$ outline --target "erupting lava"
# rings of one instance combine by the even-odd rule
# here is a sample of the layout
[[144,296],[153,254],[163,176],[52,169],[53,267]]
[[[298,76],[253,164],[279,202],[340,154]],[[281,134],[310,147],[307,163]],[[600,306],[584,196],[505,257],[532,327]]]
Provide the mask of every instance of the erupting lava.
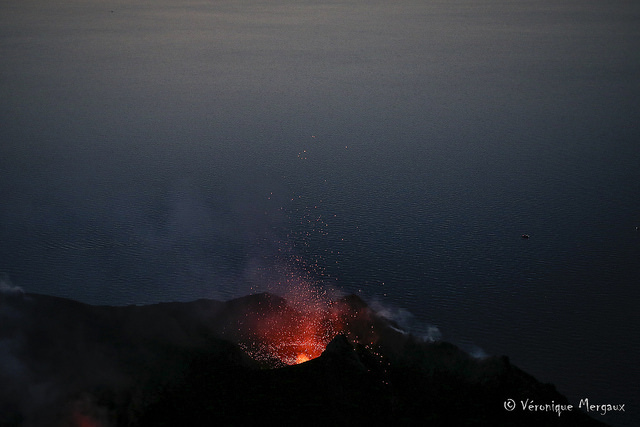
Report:
[[263,295],[261,300],[250,309],[251,313],[243,317],[240,322],[239,331],[242,336],[241,345],[254,359],[277,365],[291,365],[305,362],[320,356],[330,341],[337,335],[343,332],[348,316],[345,312],[344,304],[333,302],[323,293],[310,290],[310,287],[304,287],[301,291],[299,286],[295,295],[287,295],[286,300],[269,294]]
[[72,425],[75,427],[100,427],[102,424],[95,420],[91,417],[80,412],[75,412],[73,415],[73,421]]
[[297,364],[303,363],[311,359],[306,355],[307,354],[301,353],[297,356],[295,364],[296,363]]
[[270,356],[277,358],[283,363],[288,365],[300,363],[313,359],[321,355],[329,342],[344,329],[337,314],[331,310],[331,306],[320,307],[319,306],[308,307],[303,311],[291,309],[272,314],[278,318],[273,318],[263,324],[267,327],[258,328],[260,340]]

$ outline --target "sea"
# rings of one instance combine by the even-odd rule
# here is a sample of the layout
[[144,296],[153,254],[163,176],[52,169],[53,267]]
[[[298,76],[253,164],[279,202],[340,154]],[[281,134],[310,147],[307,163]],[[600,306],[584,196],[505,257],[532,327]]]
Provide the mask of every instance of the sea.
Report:
[[208,298],[225,300],[257,292],[285,293],[309,285],[332,296],[356,293],[416,335],[453,342],[477,358],[502,355],[540,381],[551,383],[573,403],[624,405],[624,411],[589,414],[615,427],[640,426],[640,314],[640,2],[629,0],[140,0],[2,0],[0,8],[0,289],[55,295],[97,305],[127,305]]

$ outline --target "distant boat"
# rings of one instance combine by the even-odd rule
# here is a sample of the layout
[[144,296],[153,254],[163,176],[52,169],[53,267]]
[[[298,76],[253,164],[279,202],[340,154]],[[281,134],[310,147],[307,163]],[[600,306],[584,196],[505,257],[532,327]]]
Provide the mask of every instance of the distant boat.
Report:
[[529,239],[530,236],[527,234],[523,234],[521,235],[522,239]]

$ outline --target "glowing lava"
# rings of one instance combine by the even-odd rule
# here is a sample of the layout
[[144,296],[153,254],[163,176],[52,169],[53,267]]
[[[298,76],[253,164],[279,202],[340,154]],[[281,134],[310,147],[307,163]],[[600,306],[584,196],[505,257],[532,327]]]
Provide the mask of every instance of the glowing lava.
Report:
[[76,412],[73,417],[73,426],[78,427],[99,427],[102,425],[101,424],[90,417],[86,415],[79,412]]
[[298,364],[303,363],[310,360],[310,358],[305,354],[302,353],[297,356],[296,361],[295,363]]
[[320,356],[330,341],[342,330],[342,326],[332,314],[329,307],[316,307],[308,308],[304,312],[296,311],[277,313],[278,318],[264,323],[270,327],[260,329],[260,339],[271,356],[288,365],[302,363]]
[[331,301],[325,294],[314,290],[309,286],[297,286],[295,294],[288,293],[285,298],[273,296],[264,296],[252,309],[250,314],[244,317],[240,326],[241,344],[245,351],[255,359],[271,365],[291,365],[305,362],[320,356],[330,341],[345,329],[345,321],[344,306]]

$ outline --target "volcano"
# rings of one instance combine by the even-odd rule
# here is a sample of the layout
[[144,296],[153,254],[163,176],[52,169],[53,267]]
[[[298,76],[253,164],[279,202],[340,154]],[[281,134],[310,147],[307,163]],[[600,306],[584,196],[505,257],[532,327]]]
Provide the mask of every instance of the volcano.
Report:
[[122,307],[93,306],[62,298],[33,294],[14,293],[0,296],[0,426],[150,426],[251,425],[268,422],[305,425],[390,424],[412,425],[593,426],[604,425],[578,410],[563,413],[505,410],[505,402],[509,399],[566,404],[568,400],[551,385],[541,383],[509,362],[507,356],[476,359],[448,342],[427,342],[404,332],[397,324],[379,315],[355,295],[302,306],[277,295],[262,293],[223,302],[211,300]]

